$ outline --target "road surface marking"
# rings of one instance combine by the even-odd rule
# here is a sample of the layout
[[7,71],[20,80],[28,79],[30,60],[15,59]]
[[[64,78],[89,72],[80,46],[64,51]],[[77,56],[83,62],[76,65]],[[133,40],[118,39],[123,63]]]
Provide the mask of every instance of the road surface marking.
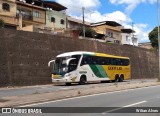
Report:
[[129,107],[133,106],[147,102],[148,101],[142,101],[140,102],[139,102],[132,104],[124,106],[122,107]]
[[69,88],[59,88],[62,89],[71,89]]
[[101,114],[106,115],[106,113],[114,112],[115,111],[123,109],[127,107],[129,107],[134,106],[140,104],[148,102],[146,101],[140,101],[142,102],[138,102],[133,104],[128,105],[118,108],[104,112]]
[[110,94],[123,92],[136,90],[149,88],[158,87],[159,87],[159,85],[157,86],[153,86],[140,88],[130,89],[118,91],[109,92],[105,93],[94,94],[90,95],[82,96],[70,98],[68,98],[57,100],[45,102],[39,103],[33,103],[33,104],[18,106],[21,107],[29,107],[37,105],[47,104],[52,103],[64,101],[70,100],[83,98],[87,97],[91,97],[95,96],[104,95]]
[[104,112],[101,114],[106,115],[106,113],[108,113],[122,109],[124,109],[122,107],[120,108],[118,108]]

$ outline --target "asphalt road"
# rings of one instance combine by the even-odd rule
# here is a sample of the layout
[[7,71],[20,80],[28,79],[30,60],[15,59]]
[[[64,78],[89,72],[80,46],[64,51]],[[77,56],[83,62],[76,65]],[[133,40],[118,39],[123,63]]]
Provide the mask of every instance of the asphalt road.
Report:
[[[154,87],[150,87],[135,89],[120,91],[116,92],[112,92],[100,94],[86,96],[73,98],[66,99],[42,103],[33,104],[25,106],[26,107],[49,107],[54,108],[61,107],[73,107],[67,111],[69,112],[73,112],[72,111],[76,110],[79,112],[85,112],[83,111],[79,111],[82,109],[73,109],[76,107],[84,108],[85,107],[94,108],[85,110],[86,111],[91,112],[92,109],[94,111],[92,112],[96,112],[96,108],[95,110],[94,107],[106,107],[111,108],[112,106],[112,109],[104,109],[97,113],[80,113],[75,114],[71,113],[52,114],[48,114],[46,115],[57,116],[106,116],[104,115],[111,116],[136,116],[134,115],[143,116],[160,116],[160,112],[158,113],[121,113],[121,110],[125,109],[127,106],[127,108],[131,108],[135,107],[139,109],[138,107],[154,107],[156,108],[152,110],[156,110],[158,109],[155,109],[159,107],[159,111],[160,109],[160,86],[156,86]],[[53,111],[55,109],[52,109],[52,110]],[[119,113],[114,113],[117,112]],[[47,114],[42,114],[45,115]]]
[[[17,96],[25,95],[29,95],[37,93],[46,93],[55,92],[61,90],[66,90],[80,88],[90,88],[96,86],[104,87],[105,85],[105,87],[115,84],[113,83],[101,83],[97,82],[99,83],[94,83],[83,85],[74,84],[70,86],[60,85],[41,85],[28,87],[24,87],[8,88],[0,88],[0,98],[4,97]],[[148,82],[152,81],[156,81],[156,79],[154,80],[149,80],[145,79],[147,80],[129,80],[122,83],[117,83],[119,84],[134,83],[140,82],[143,81],[147,82],[150,81]]]

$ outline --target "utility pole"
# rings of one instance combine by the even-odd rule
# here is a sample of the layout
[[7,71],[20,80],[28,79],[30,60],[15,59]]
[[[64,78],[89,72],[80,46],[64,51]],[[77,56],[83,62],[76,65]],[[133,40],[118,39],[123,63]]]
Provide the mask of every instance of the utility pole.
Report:
[[158,13],[157,11],[158,15],[158,44],[159,48],[158,46],[159,50],[158,48],[159,56],[159,75],[158,79],[160,82],[160,13],[159,15],[160,11],[160,1],[158,0],[157,1],[157,7]]
[[134,22],[132,22],[132,41],[134,47],[134,36],[133,32]]
[[84,13],[85,7],[82,7],[82,11],[83,19],[83,36],[85,39],[85,24]]

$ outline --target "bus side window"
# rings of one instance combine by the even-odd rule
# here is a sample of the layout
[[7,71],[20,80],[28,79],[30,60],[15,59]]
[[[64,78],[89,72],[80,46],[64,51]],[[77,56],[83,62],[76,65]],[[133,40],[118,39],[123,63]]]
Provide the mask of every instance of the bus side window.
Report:
[[99,57],[98,62],[99,65],[106,65],[106,58],[102,57]]
[[87,58],[87,64],[92,64],[92,58],[93,57],[89,56]]
[[94,65],[98,65],[99,64],[98,61],[99,58],[94,56],[93,58],[92,56],[92,62]]
[[98,60],[98,64],[101,65],[105,65],[105,62],[101,56]]
[[110,61],[111,65],[116,65],[117,63],[116,64],[116,59],[114,58],[110,58]]
[[109,58],[105,58],[105,65],[111,65]]
[[87,57],[85,56],[83,56],[81,63],[80,67],[81,66],[82,66],[86,64],[87,64]]
[[127,66],[129,65],[129,60],[127,59],[117,59],[116,62],[117,62],[116,65]]
[[113,65],[113,63],[112,58],[109,58],[109,65]]
[[69,66],[68,72],[70,72],[76,70],[78,62],[77,63],[77,59],[72,60],[70,61]]
[[130,62],[127,58],[126,63],[127,67],[130,63]]
[[123,59],[122,62],[123,60],[123,65],[126,66],[130,65],[129,64],[129,60],[127,59]]
[[122,60],[123,59],[118,59],[117,57],[116,61],[116,65],[123,65]]

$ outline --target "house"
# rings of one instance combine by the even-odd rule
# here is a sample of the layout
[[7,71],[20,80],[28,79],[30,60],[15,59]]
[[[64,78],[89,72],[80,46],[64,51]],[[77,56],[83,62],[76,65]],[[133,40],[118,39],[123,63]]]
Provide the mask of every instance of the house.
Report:
[[99,37],[100,36],[102,40],[103,38],[105,42],[109,42],[113,43],[122,44],[121,41],[122,37],[121,35],[121,31],[122,27],[121,24],[118,23],[114,21],[104,21],[102,22],[92,23],[91,26],[97,33]]
[[122,35],[121,33],[122,37],[122,41],[121,41],[123,45],[131,45],[138,46],[138,40],[134,35],[135,31],[131,29],[121,29]]
[[19,20],[17,16],[16,15],[16,8],[17,10],[16,0],[0,0],[0,19],[3,19],[5,23],[5,28],[7,28],[16,29],[19,24]]
[[[67,29],[79,30],[79,29],[83,27],[83,21],[69,16],[67,18]],[[90,23],[85,21],[84,24],[85,27],[90,27]]]
[[[79,35],[80,29],[84,28],[83,27],[83,21],[69,16],[67,18],[67,26],[66,35],[67,33],[69,37],[75,38],[79,38]],[[85,28],[90,27],[90,23],[85,21],[84,24]]]
[[34,27],[39,26],[44,26],[46,23],[46,10],[47,9],[43,8],[42,2],[36,1],[35,1],[32,3],[31,4],[32,0],[26,0],[28,1],[22,0],[18,0],[16,1],[17,5],[17,12],[16,10],[17,16],[20,18],[18,19],[22,21],[21,22],[19,26],[18,30],[30,31],[34,31]]
[[26,0],[28,1],[21,0],[17,0],[17,15],[18,15],[21,20],[22,18],[22,23],[20,26],[19,30],[32,31],[42,33],[48,33],[50,34],[55,33],[53,34],[60,32],[60,33],[62,32],[64,33],[65,28],[66,30],[66,16],[67,18],[65,11],[67,8],[64,6],[58,3],[53,1],[37,0]]
[[44,1],[43,3],[45,8],[47,9],[46,12],[46,23],[45,27],[49,29],[53,32],[56,33],[61,32],[65,33],[64,32],[66,28],[67,21],[65,20],[67,19],[66,12],[65,12],[67,8],[64,6],[56,2],[52,1]]

